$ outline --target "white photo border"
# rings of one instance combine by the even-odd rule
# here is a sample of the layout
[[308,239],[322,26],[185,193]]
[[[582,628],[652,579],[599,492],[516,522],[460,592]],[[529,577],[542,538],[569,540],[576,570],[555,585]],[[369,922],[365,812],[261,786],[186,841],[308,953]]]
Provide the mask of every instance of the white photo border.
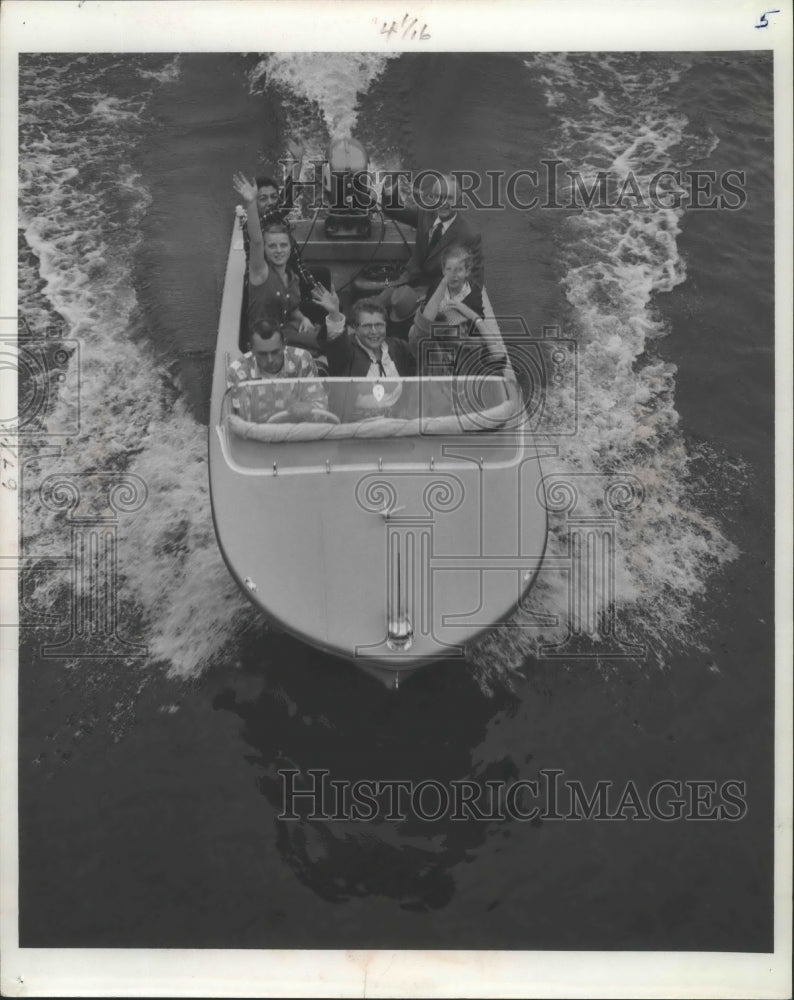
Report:
[[[764,31],[754,28],[765,5],[744,0],[558,0],[380,3],[363,0],[238,0],[98,2],[94,0],[6,0],[0,13],[2,150],[0,316],[16,315],[16,216],[18,55],[25,52],[346,51],[688,51],[774,50],[776,239],[776,649],[775,954],[578,952],[329,951],[19,949],[18,939],[17,722],[17,630],[0,628],[2,671],[1,904],[2,992],[4,996],[180,996],[671,997],[786,997],[791,990],[791,769],[792,749],[791,600],[792,244],[792,7],[782,3]],[[428,24],[432,40],[400,44],[379,34],[378,23],[406,12]],[[15,574],[0,573],[0,609],[12,621],[17,599]],[[17,521],[16,496],[1,492],[1,530],[15,537]],[[16,378],[3,378],[4,399],[16,400]]]

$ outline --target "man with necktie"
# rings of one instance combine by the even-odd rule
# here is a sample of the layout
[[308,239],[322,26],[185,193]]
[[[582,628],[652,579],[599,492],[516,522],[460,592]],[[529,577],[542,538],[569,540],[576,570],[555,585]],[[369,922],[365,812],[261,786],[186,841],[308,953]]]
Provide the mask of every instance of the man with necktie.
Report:
[[445,248],[453,244],[459,244],[467,248],[471,256],[471,277],[476,284],[483,286],[483,267],[481,237],[464,216],[456,181],[451,175],[440,175],[433,183],[423,201],[432,208],[391,207],[385,200],[383,207],[384,213],[398,220],[416,227],[416,240],[412,255],[401,274],[382,294],[384,302],[389,302],[393,286],[410,285],[420,295],[439,282],[442,274],[442,256]]

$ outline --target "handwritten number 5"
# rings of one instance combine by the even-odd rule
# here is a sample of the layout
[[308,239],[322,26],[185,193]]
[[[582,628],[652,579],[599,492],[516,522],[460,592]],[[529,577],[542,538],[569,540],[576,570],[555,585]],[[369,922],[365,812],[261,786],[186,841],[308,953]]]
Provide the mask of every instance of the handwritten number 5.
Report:
[[780,12],[779,9],[765,11],[761,16],[760,14],[759,23],[755,25],[756,29],[760,28],[764,28],[768,27],[767,14],[772,14]]

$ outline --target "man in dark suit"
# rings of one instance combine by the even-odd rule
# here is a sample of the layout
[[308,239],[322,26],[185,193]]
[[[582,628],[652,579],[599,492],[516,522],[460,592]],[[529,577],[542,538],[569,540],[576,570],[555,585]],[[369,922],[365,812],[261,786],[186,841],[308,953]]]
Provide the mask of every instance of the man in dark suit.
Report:
[[442,176],[434,181],[424,200],[434,208],[392,207],[394,201],[388,196],[382,205],[385,214],[416,227],[416,240],[412,255],[402,273],[382,295],[386,303],[390,298],[390,287],[407,284],[424,291],[438,283],[442,273],[442,255],[445,249],[454,244],[464,245],[471,253],[471,278],[477,285],[482,286],[484,281],[481,236],[464,216],[456,180],[451,176]]

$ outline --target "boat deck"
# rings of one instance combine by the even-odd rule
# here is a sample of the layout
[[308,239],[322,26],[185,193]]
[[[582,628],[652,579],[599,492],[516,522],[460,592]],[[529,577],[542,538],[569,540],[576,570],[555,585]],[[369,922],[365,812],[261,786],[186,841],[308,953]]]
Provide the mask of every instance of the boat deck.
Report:
[[[226,366],[241,350],[245,259],[242,231],[236,223],[231,243],[219,326],[210,421],[210,474],[213,515],[220,547],[230,571],[246,595],[272,621],[298,637],[333,654],[348,657],[389,683],[437,657],[464,658],[465,642],[509,615],[531,584],[541,564],[546,539],[546,509],[537,499],[542,477],[536,450],[527,441],[520,415],[509,427],[439,434],[416,432],[408,436],[304,440],[246,440],[230,428]],[[409,257],[411,229],[375,219],[370,240],[326,238],[321,222],[298,221],[292,229],[307,265],[329,267],[344,312],[353,300],[351,281],[368,263],[403,262]],[[410,641],[401,645],[390,640],[395,621],[410,622]]]

